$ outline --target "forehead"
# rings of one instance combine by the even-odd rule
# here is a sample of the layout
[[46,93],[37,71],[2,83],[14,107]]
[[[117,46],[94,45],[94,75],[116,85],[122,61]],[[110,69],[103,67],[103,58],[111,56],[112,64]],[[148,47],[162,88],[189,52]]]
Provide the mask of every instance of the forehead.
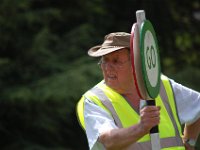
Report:
[[129,56],[129,50],[124,48],[125,49],[121,49],[113,52],[106,55],[102,56],[102,58],[128,58]]

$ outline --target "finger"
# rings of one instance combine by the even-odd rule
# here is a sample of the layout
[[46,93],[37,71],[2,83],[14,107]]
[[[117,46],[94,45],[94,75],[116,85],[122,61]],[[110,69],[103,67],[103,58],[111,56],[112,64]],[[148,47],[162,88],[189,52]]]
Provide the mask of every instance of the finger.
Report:
[[160,116],[160,112],[159,111],[155,111],[153,112],[142,112],[140,115],[141,118],[150,118],[159,117]]
[[140,123],[144,130],[147,130],[145,131],[149,132],[151,128],[159,124],[160,122],[160,117],[156,117],[154,118],[148,118],[142,119],[141,118]]
[[156,111],[160,111],[161,107],[159,106],[145,106],[144,108],[139,111],[142,112],[147,112]]

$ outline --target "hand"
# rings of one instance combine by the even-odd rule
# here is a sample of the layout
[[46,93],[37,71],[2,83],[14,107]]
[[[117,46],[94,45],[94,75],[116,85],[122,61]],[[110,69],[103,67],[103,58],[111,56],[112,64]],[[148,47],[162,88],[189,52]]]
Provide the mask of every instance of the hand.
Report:
[[189,144],[185,143],[184,145],[186,149],[187,150],[195,150],[195,147],[190,146]]
[[144,108],[140,110],[140,116],[141,120],[140,121],[140,125],[141,125],[143,130],[145,131],[143,132],[149,133],[150,129],[155,126],[159,124],[160,120],[160,107],[158,106],[148,106],[144,107]]

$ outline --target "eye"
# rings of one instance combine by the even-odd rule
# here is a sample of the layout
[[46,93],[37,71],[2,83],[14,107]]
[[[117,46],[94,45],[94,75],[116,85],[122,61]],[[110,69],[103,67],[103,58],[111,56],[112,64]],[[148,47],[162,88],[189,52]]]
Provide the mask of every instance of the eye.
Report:
[[114,59],[113,62],[113,64],[119,64],[120,62],[119,63],[118,59]]

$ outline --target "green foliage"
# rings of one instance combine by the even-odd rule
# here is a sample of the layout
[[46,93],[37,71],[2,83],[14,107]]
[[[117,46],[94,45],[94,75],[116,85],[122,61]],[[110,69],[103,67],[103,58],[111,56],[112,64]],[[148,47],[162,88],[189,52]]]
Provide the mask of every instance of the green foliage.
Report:
[[200,69],[198,68],[196,68],[188,66],[189,67],[185,67],[185,69],[172,75],[173,74],[168,75],[175,80],[176,80],[176,82],[180,83],[195,90],[200,91],[200,86],[199,88],[200,80],[199,82],[200,73]]
[[76,140],[77,136],[72,129],[76,129],[78,125],[74,115],[75,115],[75,106],[77,102],[80,98],[83,93],[90,87],[94,85],[96,81],[100,81],[102,77],[100,71],[95,63],[87,59],[83,58],[75,62],[66,68],[68,69],[65,72],[51,76],[47,78],[42,79],[35,83],[27,86],[23,86],[12,89],[5,90],[2,95],[1,106],[1,114],[4,118],[1,122],[1,128],[0,132],[5,137],[1,144],[2,148],[7,149],[11,149],[14,147],[17,149],[47,149],[51,150],[51,148],[57,150],[68,147],[70,146],[77,149],[79,145],[74,145],[70,142],[69,138],[74,138],[70,140]]

